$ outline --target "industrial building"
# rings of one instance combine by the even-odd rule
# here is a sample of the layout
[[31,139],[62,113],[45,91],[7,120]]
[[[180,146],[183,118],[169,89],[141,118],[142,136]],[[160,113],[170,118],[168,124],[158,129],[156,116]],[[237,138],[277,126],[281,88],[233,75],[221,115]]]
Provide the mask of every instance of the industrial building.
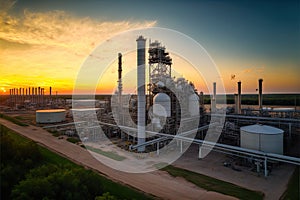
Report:
[[[109,139],[116,141],[117,145],[126,151],[140,154],[152,152],[159,156],[163,149],[170,144],[174,144],[174,148],[169,149],[182,153],[189,145],[182,145],[196,143],[199,147],[197,157],[201,159],[208,148],[237,158],[249,168],[264,167],[264,175],[267,176],[271,166],[277,166],[273,163],[284,162],[300,165],[300,153],[288,151],[294,139],[295,145],[299,144],[300,116],[296,108],[277,108],[263,107],[263,79],[258,79],[258,103],[257,108],[242,107],[242,81],[237,81],[237,92],[234,96],[234,106],[225,108],[218,105],[217,83],[213,82],[213,91],[210,97],[210,105],[204,104],[204,92],[198,92],[193,83],[181,77],[173,77],[172,72],[173,60],[166,47],[156,40],[150,42],[146,45],[147,39],[140,35],[136,40],[137,46],[137,93],[132,95],[123,93],[122,73],[123,69],[123,57],[122,53],[117,54],[118,64],[117,91],[108,99],[62,99],[54,98],[51,93],[47,97],[42,87],[25,89],[10,89],[9,104],[14,108],[27,103],[39,110],[36,111],[36,123],[40,124],[49,123],[54,123],[54,125],[47,125],[46,128],[52,128],[65,127],[60,129],[69,135],[70,131],[84,141],[101,141],[105,135]],[[210,141],[207,136],[215,134],[219,132],[217,141]],[[75,114],[80,121],[72,122]],[[50,109],[59,107],[63,109]],[[95,114],[97,121],[93,120]],[[98,129],[100,124],[102,130]]]
[[[258,109],[242,109],[242,81],[237,82],[238,92],[235,96],[235,104],[232,112],[228,112],[223,126],[221,122],[222,115],[218,106],[217,84],[213,82],[213,93],[211,97],[211,105],[209,110],[205,108],[204,103],[203,92],[198,93],[193,83],[183,78],[172,77],[172,59],[164,46],[159,41],[149,42],[148,53],[148,61],[146,65],[146,40],[142,35],[136,39],[137,45],[137,95],[123,94],[122,73],[122,54],[118,53],[118,71],[117,90],[111,98],[111,107],[103,110],[98,116],[99,122],[89,122],[91,127],[90,136],[85,133],[84,138],[95,139],[95,123],[100,124],[105,135],[109,138],[120,138],[119,145],[127,151],[146,152],[158,152],[174,140],[182,142],[199,144],[199,158],[201,158],[205,149],[209,148],[238,157],[249,166],[263,166],[265,177],[268,173],[268,169],[273,165],[268,162],[274,163],[279,161],[300,164],[299,160],[287,155],[286,141],[291,140],[293,131],[299,130],[299,119],[295,119],[298,114],[295,110],[271,109],[267,112],[263,106],[263,79],[258,79]],[[216,144],[205,140],[209,127],[213,130],[222,132]],[[293,112],[293,118],[278,118],[269,114],[282,111],[286,114]],[[210,122],[212,117],[216,118],[220,117],[220,121],[211,125]],[[150,72],[146,83],[146,70]]]

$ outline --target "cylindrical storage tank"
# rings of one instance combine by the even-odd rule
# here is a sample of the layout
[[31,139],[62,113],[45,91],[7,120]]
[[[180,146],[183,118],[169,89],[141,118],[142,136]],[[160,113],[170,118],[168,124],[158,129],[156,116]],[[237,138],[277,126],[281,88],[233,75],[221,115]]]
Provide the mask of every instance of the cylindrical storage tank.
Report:
[[189,97],[189,112],[191,116],[198,116],[199,114],[199,99],[198,95],[194,94],[191,94]]
[[283,135],[284,131],[280,129],[274,127],[263,125],[256,124],[256,125],[245,126],[240,128],[241,138],[241,147],[244,148],[256,150],[261,151],[268,153],[284,154],[283,153]]
[[36,113],[36,123],[55,123],[65,121],[66,111],[65,109],[53,109],[49,110],[37,110]]
[[159,93],[154,96],[154,98],[153,111],[154,115],[158,116],[169,117],[171,116],[171,102],[170,98],[167,94],[163,93]]

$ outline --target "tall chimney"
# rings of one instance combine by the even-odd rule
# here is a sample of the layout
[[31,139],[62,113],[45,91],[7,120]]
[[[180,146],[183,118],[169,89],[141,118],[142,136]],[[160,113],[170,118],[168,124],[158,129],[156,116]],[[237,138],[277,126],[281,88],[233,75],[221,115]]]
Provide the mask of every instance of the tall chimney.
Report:
[[51,98],[52,92],[52,87],[49,88],[49,94]]
[[118,55],[118,91],[119,99],[119,103],[121,103],[122,87],[122,55],[120,52]]
[[40,104],[41,100],[41,89],[42,88],[38,87],[38,104]]
[[239,81],[238,84],[238,91],[237,104],[238,104],[237,107],[237,113],[240,114],[241,114],[241,81]]
[[[137,90],[138,96],[138,124],[138,131],[137,135],[138,139],[138,144],[141,144],[145,142],[145,116],[146,118],[145,112],[146,106],[145,85],[145,47],[146,39],[142,37],[144,36],[138,36],[140,37],[136,40],[137,42],[137,69],[138,67],[137,74],[137,78],[138,92]],[[144,152],[145,150],[145,146],[141,146],[137,148],[138,152]]]
[[35,97],[35,103],[37,103],[37,88],[35,88],[35,94],[34,99]]
[[13,96],[14,102],[14,107],[16,103],[16,90],[17,89],[13,88],[13,94],[14,98]]
[[204,93],[201,91],[199,95],[200,97],[200,104],[202,108],[204,105]]
[[32,94],[31,92],[32,96],[32,103],[34,103],[34,87],[32,87]]
[[12,89],[9,89],[9,95],[10,93],[9,99],[10,105],[11,107],[12,99]]
[[258,88],[259,94],[259,110],[262,110],[262,99],[263,101],[262,97],[263,99],[262,94],[262,85],[263,79],[259,79],[259,90]]
[[213,97],[211,101],[211,113],[215,113],[216,111],[216,82],[213,82]]

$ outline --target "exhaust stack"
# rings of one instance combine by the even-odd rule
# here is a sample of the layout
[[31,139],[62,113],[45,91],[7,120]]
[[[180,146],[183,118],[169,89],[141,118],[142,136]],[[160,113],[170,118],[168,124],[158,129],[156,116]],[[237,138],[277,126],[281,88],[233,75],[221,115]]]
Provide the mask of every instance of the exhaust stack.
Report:
[[[146,116],[145,114],[146,106],[145,85],[145,47],[146,39],[142,37],[144,36],[138,36],[140,37],[136,40],[137,42],[137,77],[138,75],[137,80],[138,92],[137,90],[138,96],[138,114],[137,118],[138,122],[138,131],[137,135],[138,139],[138,144],[141,144],[145,142],[145,120]],[[141,146],[137,148],[138,152],[144,152],[145,150],[145,146]]]
[[263,79],[259,79],[259,90],[258,88],[259,94],[259,110],[262,110],[262,97],[263,99],[262,94],[262,85]]
[[213,97],[211,101],[211,113],[215,113],[216,111],[216,82],[213,82]]
[[238,84],[238,89],[237,104],[237,114],[241,114],[241,81],[239,81]]

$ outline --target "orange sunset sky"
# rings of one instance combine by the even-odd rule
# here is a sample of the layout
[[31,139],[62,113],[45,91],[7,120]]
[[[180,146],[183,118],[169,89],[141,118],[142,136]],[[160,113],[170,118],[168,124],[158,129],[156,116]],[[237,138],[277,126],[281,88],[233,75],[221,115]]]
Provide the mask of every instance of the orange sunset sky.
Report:
[[[32,1],[25,2],[1,0],[0,13],[0,94],[9,94],[9,88],[42,86],[47,94],[49,86],[60,94],[72,94],[74,83],[79,69],[94,48],[114,35],[131,29],[157,26],[177,30],[191,37],[203,46],[217,65],[227,93],[236,93],[236,82],[241,80],[243,93],[256,93],[258,78],[264,78],[264,90],[268,93],[300,93],[300,31],[299,0],[296,6],[287,4],[286,8],[278,5],[260,5],[259,1],[255,4],[249,3],[248,9],[231,1],[225,6],[218,1],[214,4],[200,1],[192,2],[196,5],[187,5],[182,2],[171,5],[174,13],[178,9],[183,9],[184,16],[168,16],[168,12],[158,10],[155,14],[142,3],[134,6],[113,3],[92,1],[88,4],[81,5],[79,1],[51,4],[51,1],[44,1],[40,2]],[[193,82],[198,90],[208,93],[207,87],[199,76],[195,75],[193,67],[183,59],[171,53],[174,69],[178,74]],[[97,87],[97,93],[108,94],[112,93],[117,84],[117,60],[109,68]],[[133,56],[124,56],[124,74],[133,69],[136,61]],[[232,15],[220,16],[219,8],[222,12],[231,11]],[[131,9],[146,10],[132,13]],[[209,9],[215,12],[204,12]],[[231,76],[236,75],[233,81]],[[260,10],[260,6],[265,8]]]

